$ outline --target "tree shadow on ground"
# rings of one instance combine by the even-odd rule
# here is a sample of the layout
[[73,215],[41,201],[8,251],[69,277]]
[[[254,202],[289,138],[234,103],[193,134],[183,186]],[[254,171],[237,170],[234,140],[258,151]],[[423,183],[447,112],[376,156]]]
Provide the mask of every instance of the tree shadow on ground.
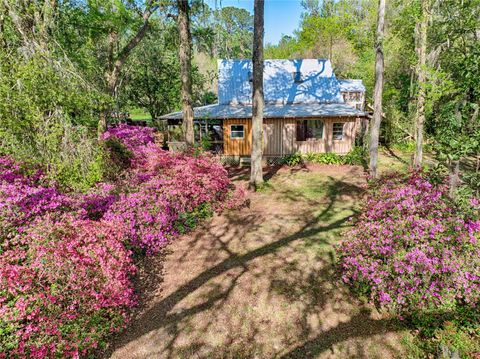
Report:
[[[224,220],[214,224],[205,224],[188,238],[189,242],[184,252],[178,256],[178,267],[187,266],[192,257],[201,252],[204,269],[191,277],[137,316],[126,331],[109,349],[105,357],[146,335],[162,329],[168,334],[167,340],[161,344],[158,351],[147,356],[167,358],[189,357],[189,353],[198,353],[197,357],[239,358],[264,357],[263,349],[264,343],[256,338],[264,327],[255,327],[255,323],[227,323],[227,341],[217,347],[193,337],[191,343],[176,343],[179,337],[197,316],[208,311],[222,312],[232,292],[238,290],[239,282],[245,275],[266,280],[266,290],[273,296],[282,296],[286,302],[301,306],[301,315],[296,323],[291,323],[296,336],[286,339],[286,346],[277,350],[273,357],[296,358],[310,358],[329,350],[334,344],[343,342],[350,338],[361,338],[383,333],[395,329],[390,320],[374,319],[366,312],[355,313],[348,321],[338,323],[320,333],[312,328],[310,321],[317,313],[332,304],[332,296],[349,297],[344,287],[338,285],[339,281],[334,268],[334,254],[331,248],[317,255],[317,266],[310,268],[300,260],[292,260],[287,253],[281,253],[287,248],[293,251],[302,245],[332,246],[327,235],[344,227],[356,208],[353,201],[340,205],[336,203],[344,196],[358,198],[363,195],[364,189],[342,178],[327,177],[322,190],[322,199],[313,200],[311,194],[305,194],[285,186],[268,195],[276,196],[279,205],[292,202],[305,205],[292,208],[291,220],[297,221],[297,228],[289,234],[282,225],[285,220],[283,212],[264,213],[247,209],[237,212],[228,212],[223,215]],[[197,298],[196,302],[190,303],[187,308],[177,308],[178,304],[195,294]],[[213,314],[200,330],[205,331],[219,319]],[[252,264],[260,259],[267,263],[260,273],[253,272],[258,269]],[[267,221],[276,224],[268,229],[270,239],[262,238]],[[242,335],[236,334],[243,325],[249,325],[248,332]],[[349,313],[338,308],[338,312],[346,318]],[[361,352],[363,348],[358,347],[357,357],[365,357]],[[258,234],[258,238],[243,242],[244,238],[253,238],[253,234]]]
[[[369,311],[364,311],[352,317],[348,322],[344,322],[329,330],[303,343],[284,355],[280,356],[281,359],[285,359],[304,358],[304,359],[313,358],[326,351],[331,349],[334,345],[355,337],[365,338],[390,331],[397,326],[397,322],[393,319],[371,319]],[[357,357],[365,357],[362,353],[364,348],[358,348]],[[389,350],[395,353],[396,351],[392,346]],[[388,345],[386,342],[382,344]]]

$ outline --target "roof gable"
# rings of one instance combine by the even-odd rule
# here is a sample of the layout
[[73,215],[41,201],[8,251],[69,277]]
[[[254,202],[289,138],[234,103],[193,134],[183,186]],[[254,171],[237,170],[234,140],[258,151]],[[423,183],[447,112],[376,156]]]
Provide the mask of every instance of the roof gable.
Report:
[[[340,82],[336,79],[330,60],[320,59],[300,59],[296,60],[264,60],[264,96],[266,104],[323,103],[344,103],[340,89]],[[252,62],[248,60],[218,60],[219,73],[218,84],[218,92],[219,104],[252,104],[252,84],[250,80],[252,75]],[[299,79],[299,72],[302,81],[294,81]]]
[[362,81],[363,80],[355,79],[342,79],[344,80],[339,80],[340,91],[345,92],[365,92],[365,87]]

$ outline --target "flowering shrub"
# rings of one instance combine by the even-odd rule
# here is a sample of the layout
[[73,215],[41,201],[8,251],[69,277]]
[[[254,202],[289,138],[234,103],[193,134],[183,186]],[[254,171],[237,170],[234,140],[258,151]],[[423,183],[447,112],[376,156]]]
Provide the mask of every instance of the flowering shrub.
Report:
[[191,227],[184,223],[188,217],[191,223],[192,218],[188,214],[197,214],[201,217],[206,215],[205,211],[196,211],[200,207],[208,206],[216,210],[226,199],[231,187],[227,172],[222,166],[210,157],[203,155],[195,157],[180,153],[174,154],[161,149],[153,143],[153,137],[141,127],[139,136],[132,130],[126,130],[126,124],[121,132],[126,146],[132,149],[133,155],[131,172],[127,179],[129,190],[121,195],[119,201],[114,203],[106,214],[105,219],[125,223],[129,229],[130,245],[140,248],[150,254],[157,252],[171,239],[178,235],[179,228]]
[[82,219],[100,220],[113,204],[118,200],[119,196],[117,192],[118,191],[118,187],[110,183],[98,183],[92,190],[85,194],[77,195],[75,199],[75,206],[78,211],[77,216]]
[[[478,216],[480,208],[476,207],[476,216],[466,215],[448,198],[446,187],[442,185],[434,186],[419,173],[415,173],[406,178],[402,178],[397,174],[384,178],[372,192],[363,210],[354,227],[347,233],[348,238],[339,246],[340,262],[344,281],[369,295],[375,303],[403,314],[418,310],[467,304],[475,306],[480,300],[480,223]],[[478,205],[477,201],[472,199],[472,206]]]
[[52,187],[45,187],[39,184],[42,178],[41,172],[37,171],[31,176],[24,175],[20,165],[3,156],[0,160],[0,244],[6,239],[23,230],[24,226],[39,216],[49,213],[59,212],[68,207],[69,203],[69,199]]
[[225,169],[211,157],[204,155],[173,154],[162,150],[154,143],[153,129],[121,125],[107,131],[103,138],[110,143],[105,148],[114,151],[113,182],[100,183],[86,193],[63,194],[52,184],[47,184],[40,171],[25,171],[21,165],[6,157],[0,157],[0,359],[7,356],[40,358],[51,357],[77,357],[98,346],[108,334],[121,329],[125,322],[127,310],[135,303],[130,277],[134,270],[131,254],[127,248],[144,251],[149,254],[157,252],[171,239],[214,211],[238,205],[244,197],[239,189],[232,198],[231,184]]
[[15,182],[17,180],[24,180],[25,178],[22,173],[21,166],[9,157],[5,156],[0,158],[0,182],[4,182],[11,183]]
[[154,128],[148,127],[144,127],[132,126],[125,124],[119,124],[118,126],[109,128],[103,135],[103,140],[107,140],[113,137],[119,140],[126,146],[128,150],[132,151],[136,151],[140,147],[154,142]]
[[67,214],[60,222],[47,216],[3,245],[0,257],[0,347],[0,357],[7,355],[14,356],[39,358],[52,357],[76,357],[97,346],[105,335],[122,328],[127,309],[134,304],[132,287],[129,278],[134,270],[129,253],[122,244],[124,233],[121,225],[113,222],[100,222],[78,220]]

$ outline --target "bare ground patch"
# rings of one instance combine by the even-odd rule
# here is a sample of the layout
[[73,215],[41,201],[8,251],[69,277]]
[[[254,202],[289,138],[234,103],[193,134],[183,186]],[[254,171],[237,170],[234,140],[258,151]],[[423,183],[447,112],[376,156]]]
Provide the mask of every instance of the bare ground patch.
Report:
[[[391,319],[380,316],[375,310],[356,301],[341,282],[334,267],[335,257],[334,245],[341,237],[341,232],[349,226],[349,218],[357,212],[356,203],[363,194],[364,179],[362,169],[355,167],[327,166],[307,166],[293,169],[277,168],[273,170],[269,184],[264,191],[251,195],[249,208],[225,213],[204,224],[194,232],[184,236],[170,245],[164,257],[149,259],[144,271],[145,285],[141,308],[129,327],[114,343],[110,353],[112,358],[393,358],[402,356],[401,337],[405,335]],[[246,171],[240,171],[234,174],[240,182]]]

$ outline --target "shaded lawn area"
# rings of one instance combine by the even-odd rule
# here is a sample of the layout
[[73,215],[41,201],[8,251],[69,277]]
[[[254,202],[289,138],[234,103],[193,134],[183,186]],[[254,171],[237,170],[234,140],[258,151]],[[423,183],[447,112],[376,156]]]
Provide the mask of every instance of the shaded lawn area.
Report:
[[[115,358],[391,358],[404,356],[401,341],[408,334],[393,320],[382,316],[370,307],[362,304],[343,286],[335,268],[335,245],[349,225],[349,218],[357,212],[357,204],[363,194],[364,178],[362,168],[343,166],[308,166],[294,169],[274,168],[265,189],[250,196],[250,207],[225,213],[212,219],[193,232],[177,240],[168,247],[164,256],[148,259],[145,265],[140,290],[143,294],[139,311],[126,331],[116,340],[107,356]],[[233,174],[239,182],[249,173],[248,169]]]
[[152,119],[151,114],[146,111],[142,109],[138,108],[134,108],[129,111],[130,117],[133,120],[146,120],[148,121]]

